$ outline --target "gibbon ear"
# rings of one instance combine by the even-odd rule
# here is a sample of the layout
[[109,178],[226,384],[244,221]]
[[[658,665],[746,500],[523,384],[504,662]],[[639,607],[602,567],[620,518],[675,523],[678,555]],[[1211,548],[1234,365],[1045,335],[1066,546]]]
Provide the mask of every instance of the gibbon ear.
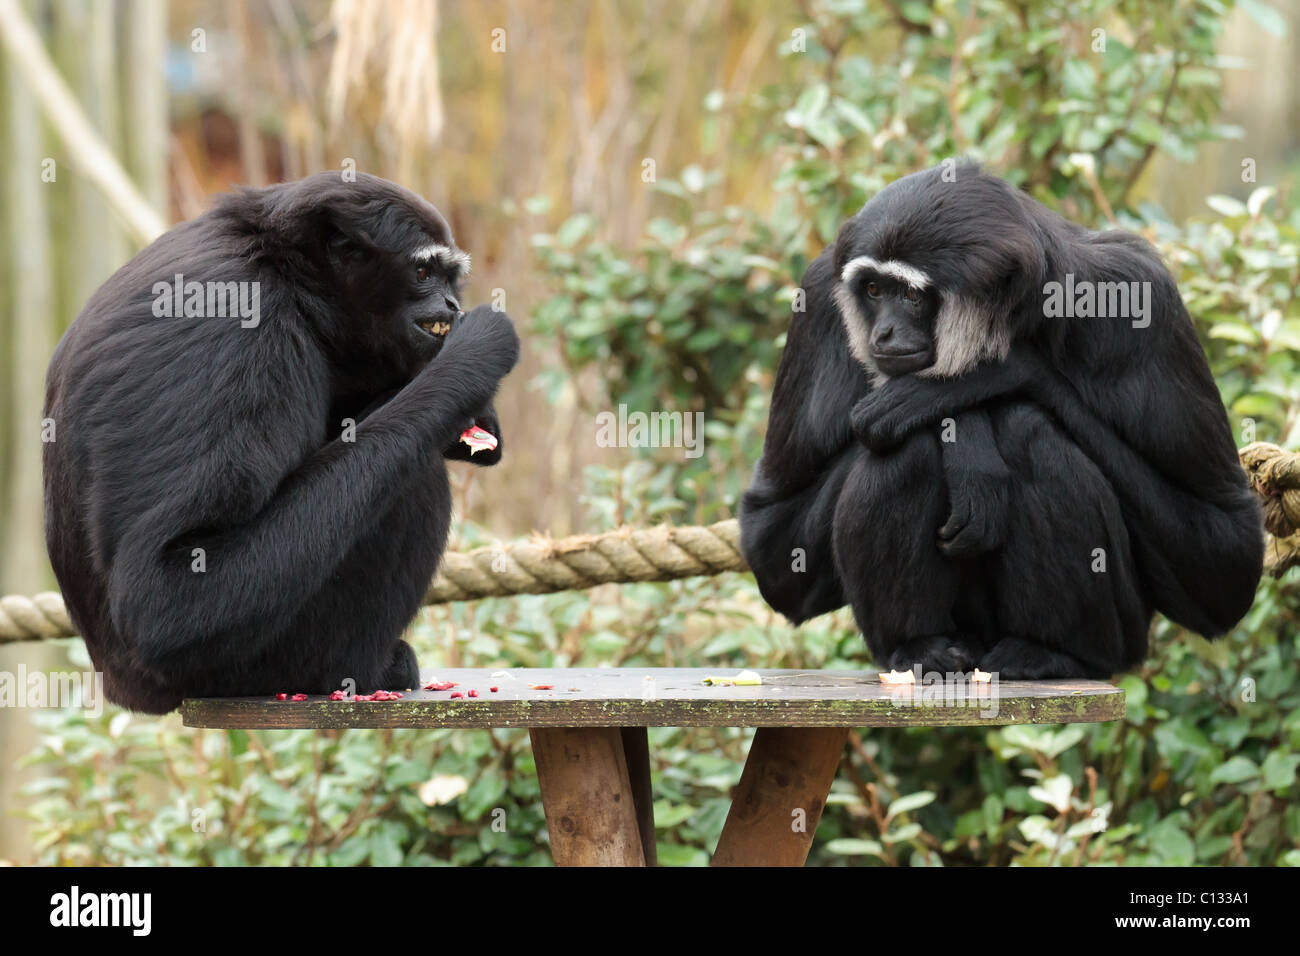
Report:
[[356,217],[348,210],[326,205],[317,211],[315,218],[319,247],[325,260],[331,268],[354,267],[360,263],[373,260],[382,253],[368,232],[356,221]]
[[337,232],[327,237],[324,244],[325,260],[332,269],[354,269],[365,262],[372,261],[380,252],[368,235],[363,230],[349,233]]
[[1040,243],[1032,242],[1025,236],[1015,243],[1009,251],[1002,274],[997,277],[993,291],[993,301],[1004,304],[1008,310],[1030,307],[1031,299],[1041,301],[1042,289],[1048,278],[1047,273],[1048,267],[1046,257]]
[[840,278],[842,272],[850,257],[850,247],[852,243],[854,234],[858,228],[858,221],[855,215],[840,226],[834,244],[834,253],[832,262],[836,281]]

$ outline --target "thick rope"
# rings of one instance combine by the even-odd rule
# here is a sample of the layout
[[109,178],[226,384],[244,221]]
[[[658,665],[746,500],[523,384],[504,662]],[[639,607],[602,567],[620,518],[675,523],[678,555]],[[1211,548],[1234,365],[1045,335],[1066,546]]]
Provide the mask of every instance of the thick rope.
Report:
[[18,641],[49,639],[73,636],[77,633],[69,618],[61,595],[56,592],[39,592],[31,598],[16,595],[0,596],[0,643]]
[[536,594],[589,588],[599,584],[668,580],[749,569],[739,550],[739,523],[734,519],[707,526],[664,526],[648,529],[621,528],[605,534],[576,536],[555,541],[542,537],[514,542],[506,546],[447,554],[425,600],[429,604],[517,594]]
[[[600,535],[585,535],[553,540],[540,536],[464,553],[448,552],[424,600],[427,605],[519,594],[537,594],[590,588],[600,584],[657,581],[749,570],[739,548],[739,525],[734,519],[707,526],[664,526],[647,529],[622,528]],[[31,598],[14,595],[0,597],[0,643],[68,637],[76,635],[60,594],[44,591]]]
[[[424,600],[428,605],[520,594],[537,594],[590,588],[600,584],[660,581],[749,569],[739,548],[739,525],[734,519],[707,526],[664,526],[648,529],[621,528],[601,535],[584,535],[555,540],[541,536],[463,553],[448,552]],[[1253,443],[1239,452],[1253,489],[1263,501],[1266,527],[1273,537],[1266,556],[1266,568],[1275,576],[1300,563],[1300,455],[1265,443]],[[31,598],[15,595],[0,597],[0,643],[68,637],[76,634],[59,593],[44,591]]]
[[1273,536],[1266,551],[1265,566],[1272,575],[1279,576],[1291,567],[1300,565],[1300,463],[1300,454],[1287,451],[1271,444],[1256,442],[1240,450],[1240,459],[1250,479],[1252,489],[1263,501],[1265,529]]

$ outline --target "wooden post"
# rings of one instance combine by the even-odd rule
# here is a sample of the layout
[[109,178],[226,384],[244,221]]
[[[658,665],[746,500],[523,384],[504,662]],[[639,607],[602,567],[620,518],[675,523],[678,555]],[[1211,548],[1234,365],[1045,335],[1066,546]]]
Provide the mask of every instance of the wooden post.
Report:
[[848,728],[812,728],[762,727],[757,730],[711,865],[715,866],[803,866],[847,740]]
[[637,822],[645,860],[647,866],[657,866],[657,848],[654,823],[653,795],[651,783],[647,727],[623,727],[620,732],[636,810]]
[[554,861],[560,866],[646,866],[646,859],[638,822],[638,806],[633,792],[620,727],[598,728],[530,728],[530,733]]

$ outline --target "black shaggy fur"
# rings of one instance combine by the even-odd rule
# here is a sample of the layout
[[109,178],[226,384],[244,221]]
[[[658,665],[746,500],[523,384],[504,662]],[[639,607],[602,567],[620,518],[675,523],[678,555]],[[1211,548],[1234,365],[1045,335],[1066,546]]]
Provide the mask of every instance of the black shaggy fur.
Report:
[[[802,277],[808,308],[793,321],[775,383],[766,444],[742,509],[742,546],[768,602],[796,623],[849,602],[878,663],[952,672],[976,664],[1005,678],[1107,676],[1142,660],[1153,610],[1209,637],[1231,628],[1250,608],[1262,566],[1263,536],[1258,506],[1249,492],[1215,383],[1173,279],[1148,243],[1125,231],[1093,232],[1069,222],[973,164],[960,164],[953,182],[938,167],[900,179],[872,199]],[[1057,318],[1044,315],[1045,285],[1070,275],[1078,282],[1150,282],[1150,325],[1137,329],[1129,318]],[[925,330],[941,359],[930,368],[880,374],[895,358],[871,326],[897,312],[899,335]],[[861,256],[866,263],[902,263],[925,275],[927,299],[912,292],[904,308],[885,275],[863,266],[845,282],[844,267]],[[944,424],[957,430],[954,445],[939,439]],[[791,558],[801,548],[807,570]]]
[[[57,440],[45,446],[46,531],[49,553],[72,617],[105,679],[108,698],[135,711],[169,712],[185,697],[330,691],[351,678],[359,691],[414,687],[419,674],[413,652],[399,637],[417,610],[444,548],[452,508],[444,457],[468,458],[457,436],[473,422],[501,435],[491,403],[500,379],[517,363],[519,343],[508,316],[483,306],[461,317],[456,300],[457,270],[411,258],[434,244],[454,250],[448,225],[436,209],[415,194],[376,177],[323,174],[298,182],[228,195],[206,214],[171,230],[126,264],[96,292],[55,351],[47,377],[46,415],[55,421]],[[246,329],[237,317],[157,317],[154,286],[179,275],[187,281],[259,283],[261,323]],[[446,338],[429,334],[421,324],[451,322]],[[499,461],[500,447],[471,459],[480,465]]]

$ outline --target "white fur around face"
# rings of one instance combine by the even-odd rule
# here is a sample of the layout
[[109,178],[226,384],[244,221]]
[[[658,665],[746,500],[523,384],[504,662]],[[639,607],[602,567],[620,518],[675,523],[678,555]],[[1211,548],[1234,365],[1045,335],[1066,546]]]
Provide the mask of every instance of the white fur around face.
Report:
[[866,321],[853,295],[845,284],[836,285],[833,296],[839,311],[849,342],[850,350],[857,360],[872,377],[885,378],[875,366],[870,354],[869,343],[869,334]]
[[935,323],[936,360],[931,366],[916,373],[921,378],[948,378],[960,375],[986,360],[1004,361],[1010,351],[1010,332],[1004,317],[989,308],[945,292]]
[[871,269],[878,274],[895,279],[917,289],[924,289],[930,287],[930,280],[924,271],[899,260],[890,260],[880,261],[866,255],[856,257],[845,264],[841,274],[841,281],[847,285],[859,271]]
[[[935,323],[935,363],[913,374],[926,378],[951,378],[965,373],[984,361],[1004,361],[1010,350],[1010,335],[1006,322],[990,309],[950,294],[944,294]],[[869,332],[865,318],[855,298],[846,285],[836,285],[833,295],[848,338],[851,353],[875,381],[882,382],[889,378],[874,365],[869,349]]]
[[[1004,316],[991,307],[979,304],[941,289],[941,301],[934,328],[935,360],[931,366],[914,374],[927,378],[951,378],[965,373],[984,361],[1004,361],[1010,350],[1010,332]],[[899,260],[880,261],[866,255],[856,257],[845,264],[833,295],[848,337],[851,353],[875,380],[883,381],[889,378],[876,368],[870,353],[867,322],[849,286],[855,276],[864,269],[890,277],[918,289],[930,288],[931,280],[924,271]]]
[[462,278],[470,273],[471,261],[469,254],[455,248],[436,243],[432,243],[413,252],[411,258],[415,261],[432,261],[445,271],[458,278]]

